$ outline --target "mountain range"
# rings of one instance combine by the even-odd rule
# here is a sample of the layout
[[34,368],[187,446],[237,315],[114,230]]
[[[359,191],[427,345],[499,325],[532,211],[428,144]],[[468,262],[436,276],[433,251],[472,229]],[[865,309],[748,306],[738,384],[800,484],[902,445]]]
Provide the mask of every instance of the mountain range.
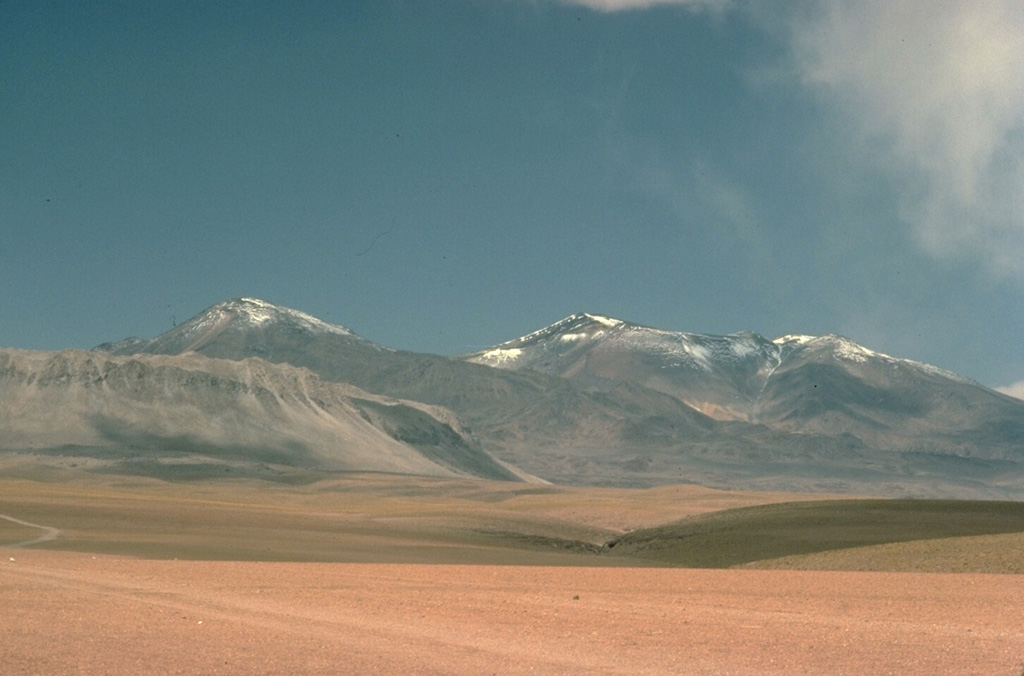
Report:
[[42,458],[74,456],[132,471],[183,466],[199,470],[290,475],[296,472],[376,471],[623,486],[692,482],[716,487],[991,498],[1024,496],[1024,403],[937,367],[876,352],[836,335],[768,338],[749,332],[720,336],[664,331],[594,314],[574,314],[547,327],[475,353],[453,357],[409,352],[378,345],[341,326],[257,299],[239,298],[215,305],[159,337],[106,343],[90,351],[43,353],[0,350],[0,451]]

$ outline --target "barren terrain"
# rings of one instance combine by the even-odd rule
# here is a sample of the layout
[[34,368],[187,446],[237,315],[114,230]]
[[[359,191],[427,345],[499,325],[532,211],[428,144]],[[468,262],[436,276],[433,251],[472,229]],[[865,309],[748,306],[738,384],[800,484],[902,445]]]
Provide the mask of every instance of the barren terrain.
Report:
[[[631,491],[364,475],[293,487],[246,481],[172,484],[146,479],[81,476],[44,481],[0,479],[0,513],[17,520],[0,520],[0,636],[0,666],[3,674],[407,674],[901,674],[963,674],[1019,676],[1024,666],[1024,578],[1003,572],[1021,565],[1024,535],[1005,533],[899,541],[782,557],[743,565],[762,569],[652,568],[660,562],[602,552],[599,545],[625,533],[732,508],[814,498],[810,496],[728,493],[688,486]],[[883,568],[889,571],[911,571],[921,556],[962,572],[866,572],[862,570],[792,570],[796,568]],[[27,523],[59,530],[53,539],[37,541],[48,532]]]

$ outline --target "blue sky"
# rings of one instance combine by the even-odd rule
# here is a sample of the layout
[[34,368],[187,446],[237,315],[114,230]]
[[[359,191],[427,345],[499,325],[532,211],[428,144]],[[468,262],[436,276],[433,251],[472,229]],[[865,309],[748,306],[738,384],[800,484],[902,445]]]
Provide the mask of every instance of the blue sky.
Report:
[[995,387],[1024,381],[1024,27],[1024,6],[1016,2],[913,2],[902,0],[809,0],[798,2],[591,0],[467,0],[343,2],[7,2],[0,10],[0,346],[39,349],[85,347],[131,335],[152,337],[221,300],[245,294],[303,310],[391,347],[455,355],[515,337],[580,310],[668,329],[707,333],[841,333],[875,350],[941,365]]

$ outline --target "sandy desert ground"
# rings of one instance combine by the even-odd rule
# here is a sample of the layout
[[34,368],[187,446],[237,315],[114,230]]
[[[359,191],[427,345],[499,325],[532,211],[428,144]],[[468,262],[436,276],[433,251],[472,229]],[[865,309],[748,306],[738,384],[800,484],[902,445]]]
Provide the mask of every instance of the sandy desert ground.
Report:
[[4,609],[0,663],[5,674],[582,674],[887,674],[908,675],[965,674],[1018,676],[1024,661],[1024,584],[1018,577],[1003,575],[663,569],[525,566],[160,561],[46,551],[11,550],[17,553],[0,568],[0,604]]
[[[60,529],[54,539],[0,550],[0,668],[3,674],[830,674],[963,674],[1019,676],[1024,670],[1024,576],[1009,574],[659,568],[552,546],[544,536],[599,541],[611,534],[717,509],[789,499],[794,496],[728,494],[690,487],[669,487],[643,492],[452,482],[422,482],[363,477],[357,480],[297,488],[223,484],[169,485],[141,480],[123,483],[0,481],[0,512],[24,522],[0,521],[0,542],[16,545],[47,533],[26,523]],[[1020,536],[988,536],[988,547],[1020,548]],[[511,531],[538,535],[538,540],[506,538]],[[922,543],[909,543],[906,556],[919,555]],[[885,545],[890,558],[900,545]]]

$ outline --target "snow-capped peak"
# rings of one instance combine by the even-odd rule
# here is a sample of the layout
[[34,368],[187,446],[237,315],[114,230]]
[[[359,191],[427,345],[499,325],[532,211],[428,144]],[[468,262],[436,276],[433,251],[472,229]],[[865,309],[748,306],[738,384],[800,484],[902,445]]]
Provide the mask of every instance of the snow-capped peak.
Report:
[[575,313],[548,326],[515,339],[504,342],[490,349],[464,357],[469,361],[502,368],[515,368],[520,366],[520,358],[542,344],[553,344],[562,346],[559,350],[582,344],[586,341],[600,338],[606,334],[626,324],[624,321],[600,315],[585,313]]
[[155,341],[171,340],[175,344],[184,343],[184,351],[196,350],[229,327],[246,329],[273,325],[279,323],[298,327],[301,330],[316,334],[331,334],[349,336],[355,335],[345,327],[329,324],[306,313],[274,305],[263,300],[252,298],[234,298],[211,307]]
[[557,335],[565,336],[578,334],[582,330],[589,326],[598,325],[607,329],[614,328],[626,323],[620,320],[588,313],[575,313],[548,326],[515,339],[502,343],[497,347],[504,348],[531,343]]
[[225,302],[211,308],[210,312],[230,316],[234,319],[243,321],[254,326],[258,326],[267,322],[285,320],[297,324],[310,331],[322,333],[332,333],[342,335],[353,335],[351,331],[345,327],[328,323],[304,312],[274,305],[261,299],[251,298],[237,298]]
[[952,379],[967,380],[950,372],[922,363],[895,357],[869,349],[845,337],[834,334],[821,335],[789,334],[770,340],[756,333],[747,331],[725,335],[707,335],[662,330],[590,313],[576,313],[546,327],[486,350],[461,357],[469,361],[508,369],[531,368],[560,372],[588,353],[593,360],[592,348],[609,353],[644,353],[668,371],[693,369],[709,372],[742,370],[770,373],[798,354],[838,360],[852,366],[871,362],[910,367]]
[[[240,297],[230,299],[209,307],[193,317],[151,340],[132,338],[100,345],[96,349],[117,354],[151,353],[162,354],[175,354],[205,350],[221,335],[233,336],[229,341],[232,345],[228,352],[239,349],[247,350],[245,354],[263,354],[274,341],[301,336],[306,340],[332,339],[343,336],[347,342],[354,341],[381,351],[393,351],[357,335],[346,327],[329,323],[307,313],[273,304],[257,298]],[[223,345],[214,351],[224,352]]]

